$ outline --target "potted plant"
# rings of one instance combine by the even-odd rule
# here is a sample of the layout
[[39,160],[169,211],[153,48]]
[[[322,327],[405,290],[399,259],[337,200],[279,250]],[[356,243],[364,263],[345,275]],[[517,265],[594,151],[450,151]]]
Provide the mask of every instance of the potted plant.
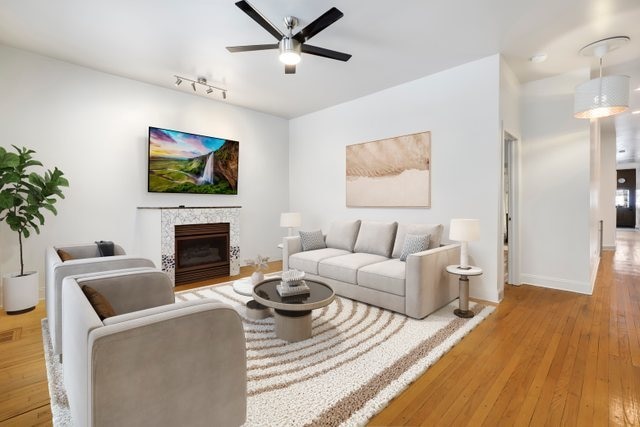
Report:
[[0,221],[5,221],[10,228],[18,234],[20,265],[19,273],[8,274],[3,277],[3,303],[5,311],[9,314],[16,314],[32,310],[38,302],[38,287],[39,281],[37,271],[24,271],[23,246],[23,238],[28,238],[33,231],[40,234],[40,226],[44,224],[44,212],[49,211],[55,215],[58,213],[54,206],[59,198],[65,198],[60,187],[68,187],[68,182],[59,169],[45,170],[44,174],[33,173],[32,168],[44,166],[38,161],[33,159],[32,155],[35,151],[25,148],[20,148],[13,146],[15,153],[6,150],[0,146]]
[[258,256],[254,259],[249,259],[245,260],[246,264],[254,267],[254,271],[252,274],[251,279],[252,285],[256,286],[255,285],[264,280],[264,273],[260,270],[268,270],[268,263],[269,257],[264,257],[260,255],[256,255]]

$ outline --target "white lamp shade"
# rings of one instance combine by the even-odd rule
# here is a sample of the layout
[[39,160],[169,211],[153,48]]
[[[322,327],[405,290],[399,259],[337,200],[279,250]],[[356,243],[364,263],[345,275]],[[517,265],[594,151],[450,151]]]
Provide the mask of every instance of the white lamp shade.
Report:
[[619,75],[612,75],[593,79],[577,86],[575,90],[574,107],[574,117],[587,119],[611,116],[625,111],[629,109],[630,81],[629,76]]
[[280,222],[281,227],[301,227],[301,214],[296,212],[288,212],[286,213],[281,213]]
[[480,237],[480,221],[477,219],[452,219],[450,223],[450,228],[449,239],[456,241],[463,241],[465,242],[478,240]]

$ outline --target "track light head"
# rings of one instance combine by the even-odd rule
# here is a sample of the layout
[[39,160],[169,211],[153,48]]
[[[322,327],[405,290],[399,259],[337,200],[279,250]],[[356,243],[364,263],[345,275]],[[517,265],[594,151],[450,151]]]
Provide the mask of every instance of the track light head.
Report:
[[194,92],[196,91],[196,83],[194,82],[192,82],[191,85]]
[[222,96],[224,100],[225,99],[227,98],[227,94],[226,90],[222,92]]
[[209,87],[210,88],[207,88],[206,92],[207,94],[211,94],[213,91],[213,89]]
[[180,85],[181,84],[183,80],[179,77],[176,76],[176,80],[175,85],[176,87]]

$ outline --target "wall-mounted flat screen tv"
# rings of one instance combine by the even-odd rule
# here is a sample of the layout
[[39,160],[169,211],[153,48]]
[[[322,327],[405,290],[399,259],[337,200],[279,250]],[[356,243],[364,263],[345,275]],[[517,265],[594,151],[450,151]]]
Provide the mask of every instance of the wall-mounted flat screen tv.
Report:
[[194,134],[172,130],[153,127],[149,127],[148,192],[171,193],[226,194],[237,194],[238,176],[239,142],[231,140]]

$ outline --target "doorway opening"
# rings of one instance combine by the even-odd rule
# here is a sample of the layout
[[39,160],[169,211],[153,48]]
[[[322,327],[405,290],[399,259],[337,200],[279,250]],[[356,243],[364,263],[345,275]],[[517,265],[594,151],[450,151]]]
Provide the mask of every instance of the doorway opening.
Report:
[[636,169],[617,169],[617,187],[615,200],[616,208],[616,224],[617,228],[635,228],[636,224]]
[[519,250],[518,235],[518,222],[519,170],[519,140],[505,131],[503,137],[503,151],[502,198],[502,241],[503,277],[502,284],[520,285],[518,278],[518,254]]

